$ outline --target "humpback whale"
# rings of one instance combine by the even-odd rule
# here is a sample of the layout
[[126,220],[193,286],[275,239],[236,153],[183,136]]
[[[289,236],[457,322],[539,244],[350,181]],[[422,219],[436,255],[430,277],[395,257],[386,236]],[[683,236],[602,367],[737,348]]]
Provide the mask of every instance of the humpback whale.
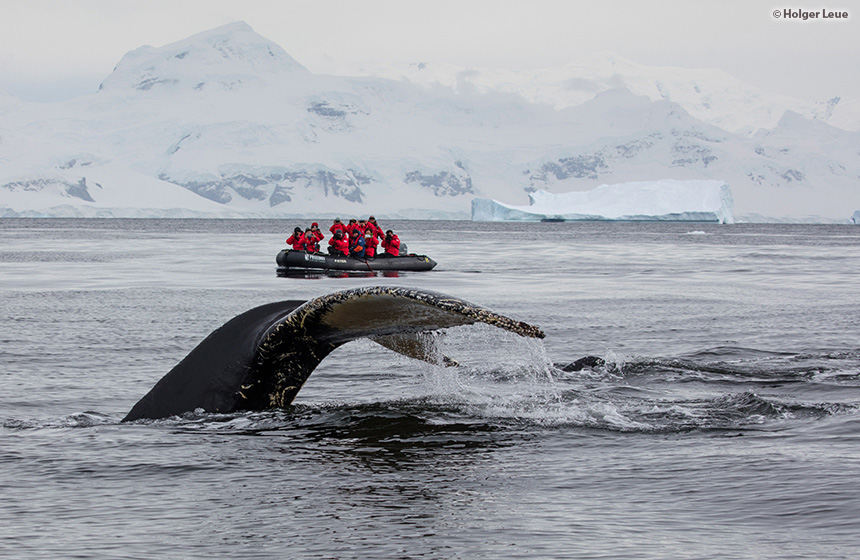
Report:
[[427,359],[417,333],[476,323],[484,323],[527,337],[544,338],[544,333],[536,327],[501,315],[458,298],[431,291],[391,286],[376,286],[339,291],[306,301],[285,301],[266,304],[238,315],[213,332],[170,371],[130,410],[123,421],[163,418],[199,409],[209,412],[227,412],[281,408],[290,405],[307,379],[322,360],[335,349],[351,340],[368,338],[388,348],[414,358]]

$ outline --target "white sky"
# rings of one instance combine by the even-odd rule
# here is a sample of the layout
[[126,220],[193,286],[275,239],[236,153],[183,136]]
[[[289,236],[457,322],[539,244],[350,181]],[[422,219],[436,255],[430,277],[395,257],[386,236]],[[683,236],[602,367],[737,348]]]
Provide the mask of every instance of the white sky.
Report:
[[[860,2],[847,0],[523,0],[0,0],[0,87],[25,99],[42,101],[62,99],[93,92],[125,53],[144,44],[160,46],[227,23],[244,20],[263,36],[275,42],[312,71],[326,74],[372,62],[448,62],[465,66],[521,69],[557,66],[595,52],[610,51],[643,65],[718,68],[765,90],[820,102],[837,95],[845,99],[860,99]],[[806,20],[775,18],[773,13],[788,8],[819,12],[823,9],[848,12],[850,19]]]

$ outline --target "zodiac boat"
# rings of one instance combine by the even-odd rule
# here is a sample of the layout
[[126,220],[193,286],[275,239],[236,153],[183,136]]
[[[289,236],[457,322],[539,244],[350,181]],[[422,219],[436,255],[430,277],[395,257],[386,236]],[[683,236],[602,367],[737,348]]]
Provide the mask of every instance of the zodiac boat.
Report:
[[320,253],[313,253],[286,249],[280,251],[276,257],[278,274],[298,270],[329,270],[352,271],[428,271],[434,268],[437,263],[432,259],[424,255],[411,254],[392,257],[357,258],[342,256],[336,256]]

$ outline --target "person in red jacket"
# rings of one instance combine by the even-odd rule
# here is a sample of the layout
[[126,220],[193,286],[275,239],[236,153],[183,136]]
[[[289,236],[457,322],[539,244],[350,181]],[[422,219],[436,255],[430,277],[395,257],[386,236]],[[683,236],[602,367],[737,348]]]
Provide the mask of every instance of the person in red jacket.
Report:
[[349,256],[349,243],[342,230],[336,230],[333,236],[328,243],[329,244],[328,251],[330,255],[339,256]]
[[330,232],[333,234],[338,230],[342,231],[344,234],[348,235],[347,227],[339,218],[335,218],[333,225],[330,228]]
[[399,256],[400,248],[400,241],[397,235],[391,230],[387,230],[385,237],[382,241],[381,244],[385,251],[381,256],[391,257],[394,256]]
[[376,237],[383,238],[385,235],[383,231],[376,221],[375,216],[369,216],[367,223],[367,229],[372,229]]
[[310,253],[314,253],[319,252],[319,242],[317,237],[311,228],[307,228],[304,233],[303,250]]
[[310,229],[317,242],[317,243],[322,242],[324,238],[324,234],[319,228],[318,223],[313,222]]
[[376,256],[376,252],[378,241],[376,235],[369,229],[364,233],[365,245],[365,257],[371,258]]
[[371,215],[364,224],[364,230],[365,234],[371,233],[373,240],[373,246],[377,246],[380,239],[384,238],[384,233],[380,227],[375,223],[375,219]]
[[304,235],[300,227],[296,227],[294,230],[293,235],[289,237],[286,241],[287,244],[292,246],[292,250],[304,250]]

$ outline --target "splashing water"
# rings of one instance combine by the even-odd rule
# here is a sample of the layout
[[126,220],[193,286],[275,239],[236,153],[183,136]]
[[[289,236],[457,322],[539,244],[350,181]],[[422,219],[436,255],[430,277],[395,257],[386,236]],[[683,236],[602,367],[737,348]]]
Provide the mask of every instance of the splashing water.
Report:
[[[759,382],[819,382],[824,376],[817,370],[814,376],[797,376],[791,358],[783,369],[770,357],[730,364],[710,363],[677,359],[643,358],[607,351],[602,365],[569,373],[557,368],[549,358],[542,341],[523,338],[487,327],[468,327],[424,335],[430,363],[422,365],[420,380],[414,389],[415,396],[429,404],[454,408],[464,415],[491,421],[514,422],[545,426],[563,426],[624,432],[661,433],[703,429],[710,430],[760,429],[809,417],[855,411],[854,405],[835,407],[814,402],[796,402],[772,395],[757,386]],[[457,362],[452,367],[448,358]],[[764,366],[770,373],[759,371]]]
[[[471,416],[493,419],[520,420],[543,423],[564,408],[562,393],[554,378],[558,371],[549,358],[541,340],[527,339],[485,326],[473,326],[424,335],[427,346],[432,355],[430,360],[422,366],[422,374],[415,390],[420,396],[440,405],[453,406]],[[457,365],[450,365],[450,360],[456,361]]]

